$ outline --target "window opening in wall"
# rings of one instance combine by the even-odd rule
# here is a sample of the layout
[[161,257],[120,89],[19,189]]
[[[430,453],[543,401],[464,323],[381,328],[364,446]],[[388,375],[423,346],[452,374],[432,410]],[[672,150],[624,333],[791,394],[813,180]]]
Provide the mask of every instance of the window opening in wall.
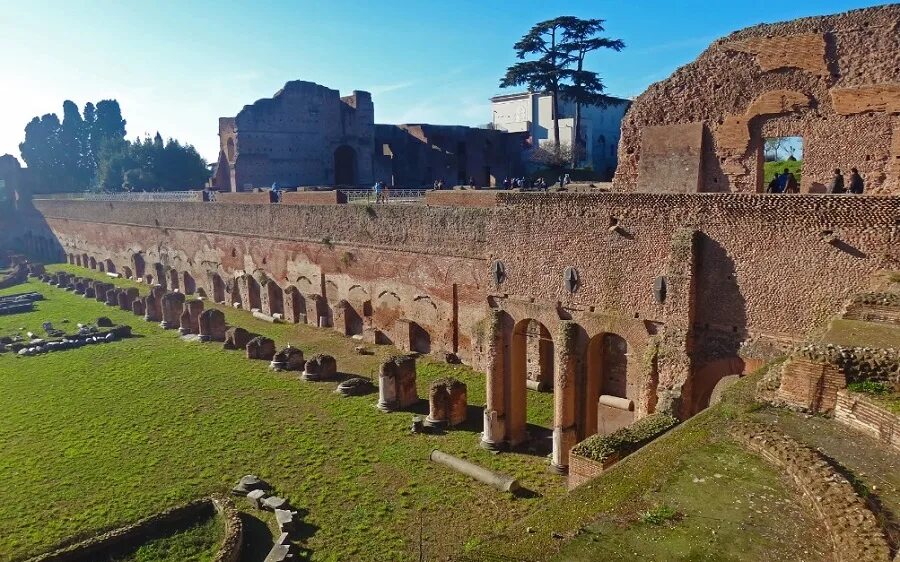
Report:
[[764,139],[763,148],[763,169],[761,191],[768,193],[799,193],[800,189],[803,163],[804,142],[801,136],[786,136],[784,137],[769,137]]

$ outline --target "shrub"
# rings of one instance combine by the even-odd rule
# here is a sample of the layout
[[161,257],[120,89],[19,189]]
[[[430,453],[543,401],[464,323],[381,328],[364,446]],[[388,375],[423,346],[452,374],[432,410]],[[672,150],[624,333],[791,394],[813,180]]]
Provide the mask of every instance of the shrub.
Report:
[[884,382],[866,380],[864,381],[852,382],[847,385],[848,390],[855,392],[877,395],[882,395],[892,393],[893,389],[891,385]]
[[666,505],[661,505],[643,513],[641,517],[642,522],[654,525],[661,525],[676,518],[678,514],[674,509]]
[[679,422],[676,418],[667,414],[651,414],[628,427],[620,429],[608,435],[593,435],[575,446],[572,452],[599,462],[603,461],[618,453],[622,456],[629,454],[673,427]]

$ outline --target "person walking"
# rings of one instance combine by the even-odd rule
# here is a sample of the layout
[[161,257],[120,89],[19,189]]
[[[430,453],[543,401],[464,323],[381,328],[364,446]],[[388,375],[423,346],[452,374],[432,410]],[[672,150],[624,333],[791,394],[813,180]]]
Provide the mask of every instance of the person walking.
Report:
[[377,180],[373,187],[375,198],[375,203],[377,204],[383,202],[383,194],[384,188],[382,182],[379,180]]
[[851,169],[851,173],[849,185],[849,192],[855,194],[862,194],[864,190],[864,181],[857,169],[855,167]]
[[841,194],[846,192],[845,187],[844,178],[842,174],[840,169],[834,169],[834,175],[827,189],[827,193],[832,194]]
[[785,189],[785,193],[799,193],[799,185],[795,175],[791,172],[788,172],[786,184]]

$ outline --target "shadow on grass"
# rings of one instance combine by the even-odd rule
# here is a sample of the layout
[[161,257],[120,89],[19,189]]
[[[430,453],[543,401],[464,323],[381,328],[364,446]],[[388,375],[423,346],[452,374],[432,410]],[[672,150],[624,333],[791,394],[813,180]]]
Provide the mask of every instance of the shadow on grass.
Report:
[[241,553],[241,562],[262,562],[270,551],[274,543],[270,530],[265,522],[258,518],[242,511],[240,515],[243,527],[243,543]]

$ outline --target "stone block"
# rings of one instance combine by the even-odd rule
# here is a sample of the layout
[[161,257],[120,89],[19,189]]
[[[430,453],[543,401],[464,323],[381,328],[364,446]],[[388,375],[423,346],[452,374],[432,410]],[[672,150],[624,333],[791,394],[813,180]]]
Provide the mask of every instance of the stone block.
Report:
[[299,526],[298,513],[294,511],[282,509],[279,508],[274,510],[276,520],[280,532],[288,534],[289,537],[296,535]]
[[232,494],[246,496],[251,492],[255,490],[259,490],[266,492],[271,490],[271,486],[265,481],[254,475],[244,475],[232,489]]
[[390,358],[381,365],[379,375],[379,397],[378,408],[384,411],[393,411],[407,408],[417,403],[419,399],[417,394],[416,383],[416,373],[415,358],[411,356],[396,356]]
[[97,327],[113,327],[114,325],[112,321],[107,317],[99,317],[96,322]]
[[105,304],[109,306],[119,306],[119,298],[120,289],[114,287],[109,289],[106,293],[106,300]]
[[246,330],[240,327],[233,327],[226,330],[225,341],[223,347],[226,349],[236,349],[245,350],[247,345],[251,339],[251,334]]
[[216,309],[206,309],[201,312],[198,317],[198,333],[201,341],[225,341],[226,333],[226,325],[224,313]]
[[293,551],[294,549],[293,545],[287,544],[275,544],[270,551],[264,560],[264,562],[282,562],[297,559]]
[[263,509],[266,509],[271,511],[280,510],[285,510],[289,509],[289,504],[287,500],[281,497],[277,496],[270,496],[263,499],[261,503]]
[[257,336],[248,342],[245,347],[247,359],[258,359],[271,361],[275,354],[276,350],[274,341],[272,339],[261,336]]
[[316,354],[309,359],[306,363],[301,378],[307,381],[324,381],[333,379],[337,373],[336,361],[334,357],[324,354]]
[[250,503],[254,508],[259,509],[264,509],[263,502],[266,498],[268,494],[265,490],[259,489],[254,489],[247,493],[247,498]]
[[298,371],[304,368],[305,362],[302,350],[289,345],[285,348],[277,352],[273,357],[270,366],[273,370]]
[[152,293],[144,298],[144,319],[149,322],[158,322],[162,320],[161,303],[158,297],[156,297]]
[[368,379],[360,377],[353,377],[340,383],[335,391],[343,396],[356,396],[368,394],[374,390],[374,384]]
[[433,381],[429,389],[429,413],[424,424],[435,427],[455,426],[465,422],[467,410],[467,388],[465,384],[455,378],[446,378]]
[[85,287],[84,294],[83,293],[84,298],[90,299],[94,299],[96,297],[96,293],[94,287],[88,286],[89,287]]
[[132,311],[134,315],[139,316],[144,316],[145,312],[145,304],[143,299],[139,298],[132,301]]

